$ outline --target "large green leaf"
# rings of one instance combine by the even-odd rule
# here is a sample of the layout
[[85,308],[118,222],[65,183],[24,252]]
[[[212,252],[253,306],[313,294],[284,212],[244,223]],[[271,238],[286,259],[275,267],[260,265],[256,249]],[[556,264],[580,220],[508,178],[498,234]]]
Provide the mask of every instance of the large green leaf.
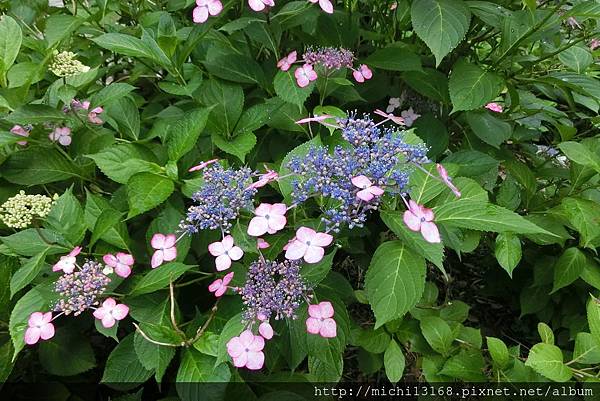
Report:
[[210,132],[218,133],[223,136],[229,136],[234,130],[234,128],[242,113],[244,102],[244,92],[239,84],[234,84],[215,79],[212,79],[205,82],[202,86],[199,96],[202,103],[208,107],[212,107],[208,121],[207,128]]
[[0,18],[0,76],[3,76],[4,72],[8,71],[14,62],[19,52],[22,41],[22,32],[18,23],[11,17],[7,15],[2,15]]
[[67,240],[74,244],[78,243],[82,240],[86,230],[84,219],[84,212],[78,199],[73,194],[72,189],[69,189],[60,196],[53,206],[44,223],[45,227],[61,234]]
[[170,160],[177,161],[185,154],[193,149],[199,136],[205,128],[211,108],[205,108],[203,109],[197,109],[186,113],[184,117],[169,127],[166,139],[167,148]]
[[55,336],[51,340],[42,342],[39,346],[39,358],[41,363],[45,370],[54,375],[61,376],[71,376],[79,374],[89,370],[96,365],[96,361],[93,350],[89,342],[89,338],[74,331],[64,330],[58,330]]
[[66,114],[56,109],[46,105],[40,104],[29,104],[31,105],[26,105],[19,108],[9,115],[6,119],[11,122],[17,124],[29,124],[49,122],[59,122],[64,120],[68,117]]
[[129,210],[128,218],[131,218],[154,208],[166,200],[174,192],[174,184],[172,180],[163,176],[150,173],[142,172],[134,175],[129,179],[127,187]]
[[521,242],[518,236],[509,232],[501,233],[496,237],[495,248],[495,256],[502,268],[512,277],[512,272],[517,266],[521,259],[522,255]]
[[448,354],[454,340],[454,336],[450,327],[444,320],[436,316],[428,316],[422,318],[420,324],[421,330],[423,335],[431,347],[436,351],[444,355]]
[[475,135],[485,142],[497,148],[504,142],[510,138],[512,134],[512,126],[508,123],[496,117],[490,112],[474,112],[467,112],[467,120]]
[[303,88],[299,87],[294,76],[292,71],[282,72],[284,71],[279,71],[275,77],[274,82],[274,88],[277,95],[286,102],[300,106],[302,106],[314,89],[315,85],[314,81],[305,87]]
[[428,46],[436,58],[436,67],[440,64],[443,58],[455,48],[463,39],[469,27],[470,23],[471,14],[468,7],[460,0],[421,0],[412,2],[411,17],[413,27],[416,33]]
[[231,373],[227,364],[221,364],[215,367],[215,362],[216,358],[201,353],[197,350],[193,348],[188,348],[183,353],[181,362],[177,373],[176,382],[177,393],[183,401],[207,400],[208,401],[219,401],[224,399],[227,384],[231,378]]
[[128,390],[136,387],[150,378],[152,374],[152,370],[147,370],[140,362],[136,354],[134,346],[134,335],[132,332],[120,342],[112,351],[107,360],[101,382],[111,387],[122,390]]
[[560,143],[558,146],[570,160],[587,167],[590,167],[600,173],[600,156],[581,143],[570,141]]
[[158,267],[150,271],[140,280],[136,283],[130,295],[140,295],[156,291],[167,287],[169,283],[176,280],[188,270],[194,267],[193,265],[187,265],[177,262],[172,262]]
[[577,73],[581,74],[592,64],[594,60],[592,55],[589,50],[581,46],[573,46],[559,53],[558,57],[561,62],[570,69]]
[[568,381],[572,376],[572,372],[569,367],[564,364],[563,359],[563,355],[561,349],[554,345],[542,343],[538,343],[531,348],[527,359],[525,365],[534,369],[535,371],[553,381],[562,382]]
[[368,299],[376,318],[375,329],[389,321],[400,318],[418,302],[424,290],[426,269],[425,260],[411,250],[402,241],[390,241],[380,245],[375,252],[365,278],[365,287]]
[[234,82],[264,85],[265,79],[263,70],[255,60],[249,57],[238,54],[227,54],[218,56],[205,61],[204,64],[210,73],[220,78]]
[[391,340],[388,346],[385,351],[384,356],[384,363],[386,375],[389,381],[393,383],[397,382],[402,378],[405,365],[405,359],[401,349],[397,342],[395,340]]
[[503,79],[499,76],[492,72],[485,71],[480,67],[461,59],[453,67],[449,81],[449,90],[454,112],[462,110],[472,110],[483,106],[494,99],[501,90],[504,85]]
[[53,149],[32,147],[23,151],[14,153],[6,160],[2,166],[2,176],[8,181],[16,184],[25,185],[37,185],[60,181],[79,176],[77,169],[74,165],[57,151]]
[[119,54],[135,57],[148,58],[161,63],[164,61],[159,59],[153,50],[145,42],[140,39],[130,35],[119,33],[106,33],[91,39],[93,41],[98,45],[106,49]]
[[560,208],[565,215],[570,225],[578,231],[581,235],[580,242],[581,246],[591,248],[595,248],[593,244],[595,240],[600,236],[600,205],[596,202],[587,199],[567,197],[562,200]]
[[126,184],[130,177],[136,173],[145,172],[150,172],[159,173],[161,170],[160,166],[153,162],[153,157],[146,149],[138,145],[130,144],[124,144],[122,145],[112,146],[105,149],[100,153],[85,155],[92,159],[103,173],[112,180],[122,184]]
[[368,57],[364,62],[371,67],[393,71],[421,71],[421,61],[418,55],[403,47],[399,47],[392,44],[384,48],[377,50]]
[[600,302],[596,297],[591,297],[587,304],[587,318],[588,324],[591,334],[596,342],[596,343],[600,345]]
[[146,369],[155,371],[156,382],[160,383],[165,372],[176,352],[176,347],[163,346],[152,343],[147,340],[136,330],[134,340],[134,347],[139,360]]
[[572,247],[565,250],[558,259],[554,267],[554,284],[552,292],[554,292],[572,283],[579,278],[582,273],[587,262],[585,254],[577,248]]
[[213,135],[212,138],[213,142],[217,147],[226,152],[235,156],[244,162],[247,154],[253,149],[257,142],[255,134],[251,132],[244,132],[230,139],[227,139],[219,135]]
[[20,290],[29,284],[39,273],[44,265],[44,261],[47,254],[47,250],[42,252],[26,261],[12,276],[10,283],[11,298]]

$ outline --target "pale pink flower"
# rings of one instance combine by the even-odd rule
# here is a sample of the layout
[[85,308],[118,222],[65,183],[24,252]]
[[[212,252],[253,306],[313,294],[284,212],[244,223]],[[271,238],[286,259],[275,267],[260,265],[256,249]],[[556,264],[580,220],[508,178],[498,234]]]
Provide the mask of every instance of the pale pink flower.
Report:
[[245,367],[251,370],[256,370],[261,369],[264,363],[264,354],[262,351],[264,348],[264,338],[260,336],[256,336],[248,329],[241,333],[239,337],[233,337],[227,344],[227,348],[228,354],[232,357],[234,366],[239,367]]
[[51,323],[52,319],[52,312],[48,312],[44,313],[40,312],[35,312],[30,315],[28,322],[28,327],[25,333],[24,340],[26,344],[31,345],[37,343],[40,339],[47,340],[53,337],[55,333],[54,325]]
[[244,253],[240,247],[234,245],[234,238],[230,235],[226,235],[220,243],[219,241],[209,244],[208,249],[210,254],[216,257],[215,263],[217,271],[222,271],[230,268],[232,261],[236,261],[241,259]]
[[287,211],[286,205],[282,203],[270,204],[262,203],[254,210],[255,217],[251,219],[247,232],[250,236],[260,236],[266,233],[273,234],[284,228],[287,221],[285,215]]
[[131,267],[134,263],[134,259],[132,255],[120,252],[115,255],[109,254],[104,255],[103,258],[104,263],[114,269],[115,273],[120,277],[127,278],[131,273]]
[[[16,135],[22,136],[27,138],[30,134],[29,130],[26,129],[19,125],[16,125],[11,128],[10,132]],[[27,141],[19,141],[16,143],[22,146],[23,146],[27,145]]]
[[259,333],[264,339],[269,340],[273,337],[274,333],[272,326],[267,322],[265,321],[266,322],[262,322],[259,326]]
[[129,311],[129,307],[124,304],[119,304],[112,298],[106,298],[101,307],[97,308],[93,313],[93,316],[97,319],[101,320],[103,327],[110,328],[114,326],[116,322],[124,319],[128,315]]
[[227,289],[229,284],[233,278],[235,272],[231,272],[227,274],[221,279],[217,279],[210,284],[208,288],[210,292],[213,292],[216,297],[221,297],[225,293]]
[[308,86],[312,80],[313,81],[317,79],[317,74],[313,69],[312,65],[308,64],[304,64],[303,66],[297,68],[294,73],[298,86],[302,88]]
[[367,65],[361,64],[358,69],[353,71],[353,76],[355,80],[359,83],[362,83],[372,78],[373,75],[371,70],[370,69]]
[[307,263],[317,263],[324,257],[324,247],[330,245],[334,237],[326,233],[318,233],[313,229],[306,227],[301,227],[297,230],[295,239],[287,246],[285,257],[289,260],[296,260],[304,258]]
[[196,0],[197,7],[194,8],[193,13],[193,22],[199,24],[206,22],[209,16],[216,16],[221,12],[223,8],[222,4],[220,0]]
[[412,107],[407,110],[402,111],[401,113],[401,117],[402,117],[404,121],[404,125],[407,127],[411,127],[413,124],[421,115],[414,112],[413,108]]
[[403,218],[404,222],[410,230],[417,232],[420,231],[426,241],[432,243],[437,243],[441,242],[440,235],[437,226],[433,221],[435,217],[432,210],[418,204],[412,200],[409,200],[409,209],[404,212]]
[[316,305],[309,305],[308,310],[309,316],[306,321],[307,332],[311,334],[318,334],[325,338],[334,338],[337,334],[337,326],[335,321],[332,317],[334,316],[334,309],[331,303],[327,301],[323,301]]
[[283,250],[287,251],[291,244],[292,244],[296,241],[296,237],[294,236],[293,238],[289,240],[287,244],[282,248]]
[[308,1],[314,4],[316,4],[318,2],[321,9],[327,13],[332,14],[333,12],[333,6],[330,0],[310,0]]
[[303,124],[311,122],[321,122],[327,119],[334,118],[336,118],[334,116],[325,114],[323,115],[315,115],[314,117],[310,117],[302,119],[296,121],[296,124]]
[[291,65],[295,63],[297,59],[297,51],[293,51],[278,61],[277,66],[281,71],[288,71],[291,67]]
[[103,111],[104,111],[102,107],[97,107],[93,109],[88,113],[88,119],[92,124],[96,124],[99,125],[103,124],[103,120],[98,117],[99,114],[103,113]]
[[598,48],[600,48],[600,40],[595,38],[591,40],[589,44],[589,47],[591,51],[595,51]]
[[399,125],[404,125],[404,119],[401,117],[396,116],[393,114],[384,112],[378,109],[374,111],[374,113],[386,118],[386,120],[391,120],[395,123]]
[[76,111],[84,110],[88,110],[90,106],[90,102],[88,101],[81,102],[81,101],[74,99],[71,102],[71,107]]
[[453,183],[452,180],[447,171],[442,165],[438,163],[436,166],[438,172],[442,180],[452,191],[455,195],[457,197],[461,197],[461,193],[458,189]]
[[270,244],[262,238],[258,238],[257,243],[257,248],[260,249],[265,249],[270,247]]
[[246,190],[250,189],[254,189],[263,187],[270,182],[276,180],[279,176],[277,172],[270,170],[266,173],[262,175],[261,175],[257,181],[249,185],[246,189]]
[[273,0],[248,0],[248,3],[251,9],[258,12],[262,11],[267,7],[271,7],[275,6],[275,4]]
[[81,252],[82,248],[78,246],[72,249],[70,253],[64,256],[61,256],[60,260],[55,264],[54,264],[52,269],[54,272],[62,270],[65,273],[69,274],[73,272],[75,268],[76,264],[76,256]]
[[572,29],[579,28],[577,29],[582,29],[582,27],[577,20],[573,17],[568,17],[567,19],[567,23]]
[[71,129],[68,127],[56,127],[49,135],[49,139],[54,142],[58,141],[57,142],[64,146],[67,146],[71,144]]
[[389,101],[389,103],[386,109],[387,114],[388,113],[391,113],[396,109],[400,107],[400,98],[390,98]]
[[192,167],[187,171],[192,172],[201,170],[214,163],[218,161],[220,159],[212,159],[205,162],[203,162],[198,165]]
[[352,184],[356,187],[362,189],[355,195],[360,199],[367,202],[371,201],[375,196],[380,196],[384,193],[383,189],[377,186],[373,185],[369,178],[363,175],[359,175],[351,179]]
[[155,250],[151,260],[151,267],[155,268],[161,265],[165,261],[171,261],[175,260],[177,256],[176,241],[176,236],[173,234],[164,235],[160,233],[153,234],[151,241],[151,245]]
[[502,113],[503,109],[501,105],[497,103],[493,102],[486,104],[485,108],[498,113]]

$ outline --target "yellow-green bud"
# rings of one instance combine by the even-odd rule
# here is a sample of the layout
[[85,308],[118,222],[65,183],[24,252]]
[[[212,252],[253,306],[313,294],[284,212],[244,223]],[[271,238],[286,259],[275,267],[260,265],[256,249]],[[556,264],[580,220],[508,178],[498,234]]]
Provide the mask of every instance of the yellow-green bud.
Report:
[[73,76],[89,71],[91,68],[85,65],[76,59],[76,54],[72,52],[65,51],[60,53],[55,50],[54,53],[54,57],[49,67],[49,70],[56,75],[60,77],[68,77]]
[[0,220],[9,227],[14,228],[25,228],[29,226],[35,218],[44,219],[50,212],[52,206],[59,197],[56,193],[53,198],[43,195],[26,195],[24,191],[20,191],[18,194],[10,198],[0,206]]

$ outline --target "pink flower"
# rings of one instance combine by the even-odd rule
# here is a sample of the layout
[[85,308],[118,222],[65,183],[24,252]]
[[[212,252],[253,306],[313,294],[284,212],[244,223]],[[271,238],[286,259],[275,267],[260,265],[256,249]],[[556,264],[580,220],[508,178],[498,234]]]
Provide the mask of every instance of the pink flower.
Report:
[[287,221],[285,215],[287,211],[286,205],[282,203],[270,204],[262,203],[254,210],[255,217],[250,221],[247,233],[252,236],[260,236],[266,233],[273,234],[284,228]]
[[119,304],[112,298],[108,298],[103,302],[102,306],[96,309],[93,314],[95,318],[101,320],[103,327],[108,328],[113,327],[116,322],[124,319],[128,315],[129,309],[128,305],[123,304]]
[[198,171],[203,169],[212,164],[218,161],[218,159],[213,159],[205,162],[200,163],[200,164],[193,167],[188,170],[190,172]]
[[373,75],[372,72],[367,65],[361,64],[358,69],[353,71],[353,76],[355,80],[359,83],[362,83],[372,78]]
[[258,238],[257,243],[257,248],[260,249],[265,249],[270,247],[270,244],[262,238]]
[[200,24],[206,22],[209,16],[216,16],[221,12],[223,8],[222,4],[220,0],[196,0],[197,7],[194,8],[193,13],[193,22]]
[[31,345],[37,343],[40,339],[47,340],[53,337],[55,333],[54,325],[51,323],[52,319],[52,312],[43,313],[41,312],[35,312],[30,315],[28,322],[28,327],[25,333],[24,340],[26,344]]
[[112,267],[117,275],[121,277],[126,278],[131,274],[131,267],[134,263],[134,259],[132,255],[120,252],[115,256],[111,254],[107,254],[103,256],[103,260],[106,265]]
[[[30,134],[29,130],[26,129],[19,125],[16,125],[11,128],[10,132],[16,135],[22,136],[27,138]],[[19,141],[16,143],[22,146],[27,145],[27,141]]]
[[600,47],[600,40],[595,38],[590,41],[589,46],[590,50],[593,51]]
[[177,256],[176,241],[176,236],[173,234],[164,235],[160,233],[153,234],[151,241],[151,246],[156,250],[153,255],[151,261],[151,267],[155,268],[161,265],[165,261],[170,261],[175,260]]
[[294,73],[298,86],[302,88],[308,86],[312,80],[313,81],[317,79],[317,74],[313,69],[312,65],[308,64],[304,64],[303,66],[297,68]]
[[260,176],[258,180],[250,185],[246,189],[246,190],[259,188],[264,186],[270,182],[276,180],[279,176],[277,172],[270,170],[264,174]]
[[69,274],[73,272],[75,268],[76,262],[76,256],[81,252],[82,248],[78,246],[72,249],[70,253],[65,256],[62,256],[58,262],[52,266],[54,272],[62,270],[65,273]]
[[502,113],[503,109],[501,105],[493,102],[491,103],[486,104],[485,108],[498,113]]
[[217,271],[222,271],[230,268],[232,261],[236,261],[242,258],[243,254],[243,250],[239,247],[234,245],[234,238],[230,235],[226,235],[221,242],[216,242],[209,244],[208,249],[210,254],[216,257],[215,263]]
[[259,326],[259,332],[262,337],[267,340],[269,340],[273,337],[274,333],[272,326],[267,322],[262,322]]
[[407,127],[411,127],[416,119],[418,119],[421,115],[414,112],[412,108],[412,107],[407,110],[401,112],[401,117],[403,118],[405,126]]
[[367,177],[363,175],[359,175],[351,179],[352,184],[357,187],[361,189],[356,195],[359,199],[367,202],[371,201],[375,196],[380,196],[384,193],[383,189],[379,187],[374,185]]
[[387,119],[383,121],[391,120],[395,123],[399,125],[404,125],[404,119],[401,117],[396,116],[393,114],[384,112],[378,109],[374,111],[374,113],[384,117]]
[[461,193],[456,186],[452,183],[452,179],[449,176],[447,171],[442,165],[438,163],[436,166],[438,173],[440,176],[442,180],[452,191],[454,193],[456,197],[461,197]]
[[73,99],[71,102],[71,107],[76,111],[84,110],[88,110],[90,106],[90,102],[88,101],[80,102],[79,100]]
[[333,338],[337,336],[336,323],[332,318],[334,314],[334,309],[331,303],[325,300],[317,305],[309,305],[308,312],[310,317],[307,318],[306,322],[307,332],[311,334],[318,334],[325,338]]
[[277,66],[281,71],[288,71],[293,63],[295,63],[297,59],[297,51],[293,51],[278,61]]
[[88,113],[88,119],[92,124],[96,124],[99,125],[103,124],[103,120],[98,117],[99,114],[103,113],[103,111],[104,111],[102,107],[97,107],[93,109]]
[[61,145],[66,146],[70,145],[72,139],[70,135],[71,135],[71,129],[67,127],[56,127],[49,135],[49,139],[54,142],[58,141]]
[[413,231],[420,231],[426,241],[432,243],[439,243],[441,241],[438,229],[436,225],[433,221],[435,216],[432,210],[418,204],[411,199],[409,202],[409,209],[405,211],[403,218],[404,222],[407,226],[407,227]]
[[210,284],[208,288],[210,292],[213,292],[216,297],[220,297],[226,292],[228,284],[230,283],[234,276],[234,272],[227,273],[222,279],[217,279]]
[[387,114],[388,113],[392,113],[395,109],[400,107],[400,98],[390,98],[389,101],[389,103],[386,109]]
[[310,122],[321,122],[327,119],[334,118],[336,118],[334,116],[325,114],[326,115],[318,115],[320,116],[315,115],[314,117],[310,117],[302,119],[296,121],[296,124],[302,124]]
[[301,227],[297,230],[295,240],[288,244],[285,256],[288,260],[297,260],[303,258],[308,263],[317,263],[324,257],[324,247],[330,245],[334,237],[326,233],[318,233],[312,229],[307,227]]
[[258,12],[262,11],[267,7],[271,7],[275,6],[275,4],[273,0],[248,0],[248,3],[251,9]]
[[333,6],[330,0],[310,0],[308,1],[316,5],[317,1],[324,12],[331,14],[333,13]]
[[233,359],[234,366],[239,367],[245,367],[251,370],[256,370],[261,369],[264,363],[264,354],[262,351],[264,348],[264,339],[260,336],[256,336],[248,329],[241,333],[239,337],[233,337],[227,344],[227,349],[228,353]]

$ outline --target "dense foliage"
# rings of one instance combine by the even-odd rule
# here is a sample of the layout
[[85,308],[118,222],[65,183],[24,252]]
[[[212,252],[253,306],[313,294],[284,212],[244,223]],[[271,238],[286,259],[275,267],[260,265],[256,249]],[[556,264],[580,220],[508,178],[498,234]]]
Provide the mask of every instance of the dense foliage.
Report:
[[[68,397],[68,382],[106,383],[115,393],[131,392],[127,399],[140,399],[140,388],[158,389],[182,400],[198,399],[192,388],[168,383],[287,381],[326,382],[375,380],[436,382],[597,380],[600,370],[600,267],[596,251],[600,243],[600,81],[598,74],[600,3],[596,0],[395,0],[222,0],[72,0],[4,0],[0,6],[0,381],[55,382],[54,395]],[[265,390],[237,385],[235,391],[258,400]],[[211,388],[211,399],[226,399],[229,387]]]

